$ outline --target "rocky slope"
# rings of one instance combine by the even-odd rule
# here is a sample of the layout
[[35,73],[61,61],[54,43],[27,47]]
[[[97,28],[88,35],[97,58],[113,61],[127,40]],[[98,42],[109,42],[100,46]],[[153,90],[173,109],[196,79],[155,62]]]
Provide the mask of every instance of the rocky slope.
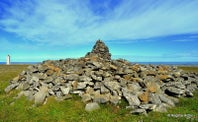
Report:
[[86,105],[87,103],[86,110],[90,111],[89,105],[93,103],[98,107],[97,103],[111,103],[116,105],[124,98],[128,103],[127,109],[131,109],[131,113],[141,113],[145,114],[150,111],[166,112],[167,108],[174,107],[177,102],[179,97],[192,97],[193,93],[198,87],[198,74],[194,73],[186,73],[174,66],[168,66],[158,65],[160,66],[133,64],[123,59],[113,60],[111,59],[111,55],[107,46],[102,41],[98,40],[92,50],[84,57],[77,59],[68,59],[52,61],[53,60],[47,60],[40,64],[30,66],[24,71],[20,73],[17,77],[10,81],[10,85],[5,90],[5,92],[9,92],[14,89],[18,89],[21,90],[17,97],[24,95],[30,100],[34,101],[35,105],[40,105],[44,103],[49,96],[54,96],[58,100],[64,100],[70,98],[72,93],[80,96]]

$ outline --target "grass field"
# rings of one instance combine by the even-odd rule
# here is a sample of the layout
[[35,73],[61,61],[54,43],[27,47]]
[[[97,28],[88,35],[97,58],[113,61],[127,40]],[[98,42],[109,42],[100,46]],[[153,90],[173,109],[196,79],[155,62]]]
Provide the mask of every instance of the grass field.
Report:
[[[8,66],[4,65],[0,65],[0,121],[14,122],[18,121],[23,122],[29,122],[38,121],[42,122],[45,121],[52,122],[56,121],[63,122],[78,122],[76,121],[85,122],[137,122],[135,121],[144,122],[165,122],[170,121],[168,122],[198,121],[198,91],[194,93],[196,97],[190,98],[182,98],[177,106],[177,107],[169,109],[167,113],[150,112],[148,116],[139,115],[132,115],[126,110],[121,107],[128,103],[123,101],[119,109],[117,106],[109,105],[101,105],[101,109],[94,111],[90,113],[84,111],[84,103],[82,103],[79,97],[75,96],[68,100],[58,102],[52,98],[48,99],[47,104],[39,107],[33,107],[31,102],[27,100],[23,97],[17,100],[12,98],[17,95],[17,91],[13,91],[8,94],[4,93],[4,89],[9,83],[8,81],[16,76],[28,66],[26,65],[10,65]],[[179,67],[182,69],[189,71],[193,71],[198,72],[198,67]]]

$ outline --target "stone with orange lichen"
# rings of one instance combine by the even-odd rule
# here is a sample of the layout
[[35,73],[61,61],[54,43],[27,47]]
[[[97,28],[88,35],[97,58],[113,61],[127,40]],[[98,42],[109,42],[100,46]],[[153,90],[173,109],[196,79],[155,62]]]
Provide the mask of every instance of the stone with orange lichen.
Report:
[[155,82],[147,82],[146,87],[147,85],[147,90],[150,92],[154,93],[158,91],[160,88],[160,86]]
[[140,65],[134,65],[130,67],[132,68],[131,69],[134,71],[139,72],[141,70]]
[[144,81],[140,78],[131,78],[131,81],[139,82]]
[[131,80],[131,75],[125,75],[122,77],[126,80]]
[[149,92],[147,91],[145,92],[144,92],[137,97],[141,100],[139,101],[142,101],[143,103],[147,103],[149,100]]

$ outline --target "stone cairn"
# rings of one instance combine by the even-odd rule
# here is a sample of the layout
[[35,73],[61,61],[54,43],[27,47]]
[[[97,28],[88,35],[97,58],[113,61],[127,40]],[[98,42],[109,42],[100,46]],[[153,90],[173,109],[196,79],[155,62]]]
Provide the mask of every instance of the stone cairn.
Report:
[[179,97],[193,97],[193,91],[197,90],[198,86],[198,73],[193,73],[185,72],[175,66],[156,65],[147,65],[133,64],[124,59],[112,60],[107,46],[102,41],[98,40],[93,48],[93,50],[84,57],[78,59],[50,60],[45,61],[40,64],[30,65],[26,70],[21,72],[18,76],[11,80],[9,86],[4,90],[7,93],[14,89],[21,90],[16,98],[25,95],[30,100],[34,101],[34,105],[43,105],[49,96],[54,96],[58,100],[64,100],[72,97],[72,93],[80,96],[86,105],[84,110],[90,111],[95,108],[99,108],[99,104],[110,103],[115,105],[119,105],[122,98],[128,102],[126,109],[130,109],[132,114],[146,114],[150,111],[166,112],[167,108],[174,107],[177,102],[179,102]]

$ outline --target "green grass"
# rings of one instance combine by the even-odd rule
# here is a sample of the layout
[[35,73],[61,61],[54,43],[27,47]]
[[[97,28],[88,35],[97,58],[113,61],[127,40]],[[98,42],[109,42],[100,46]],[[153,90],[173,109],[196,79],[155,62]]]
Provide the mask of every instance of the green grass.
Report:
[[179,68],[184,70],[185,71],[194,72],[198,73],[198,67],[194,67],[186,66],[187,67],[183,66],[180,66]]
[[[85,104],[81,102],[80,98],[77,96],[73,96],[72,99],[67,100],[58,102],[52,97],[48,99],[47,104],[39,107],[33,107],[31,101],[28,101],[24,96],[17,100],[12,99],[17,93],[17,91],[13,91],[8,94],[4,93],[4,89],[8,84],[9,80],[13,78],[19,74],[23,70],[28,66],[26,65],[12,65],[8,66],[4,65],[0,65],[0,121],[10,122],[14,121],[27,122],[32,122],[36,121],[41,122],[45,121],[52,122],[56,121],[63,122],[74,122],[78,121],[83,122],[132,122],[140,121],[149,122],[157,122],[155,121],[164,122],[168,122],[166,121],[172,122],[172,121],[176,122],[187,121],[185,122],[192,121],[198,121],[198,91],[195,92],[195,97],[191,98],[182,98],[177,106],[177,107],[169,109],[167,113],[150,112],[148,116],[139,115],[141,116],[133,115],[129,114],[128,110],[124,109],[124,107],[127,103],[123,100],[119,107],[112,105],[100,105],[101,109],[88,113],[84,109]],[[184,116],[189,114],[194,116],[190,119],[186,119],[185,117],[174,118],[176,117],[167,117],[177,115]],[[190,67],[194,70],[198,71],[198,68],[194,68]],[[188,66],[188,71],[191,69]],[[184,66],[180,68],[185,69]]]

